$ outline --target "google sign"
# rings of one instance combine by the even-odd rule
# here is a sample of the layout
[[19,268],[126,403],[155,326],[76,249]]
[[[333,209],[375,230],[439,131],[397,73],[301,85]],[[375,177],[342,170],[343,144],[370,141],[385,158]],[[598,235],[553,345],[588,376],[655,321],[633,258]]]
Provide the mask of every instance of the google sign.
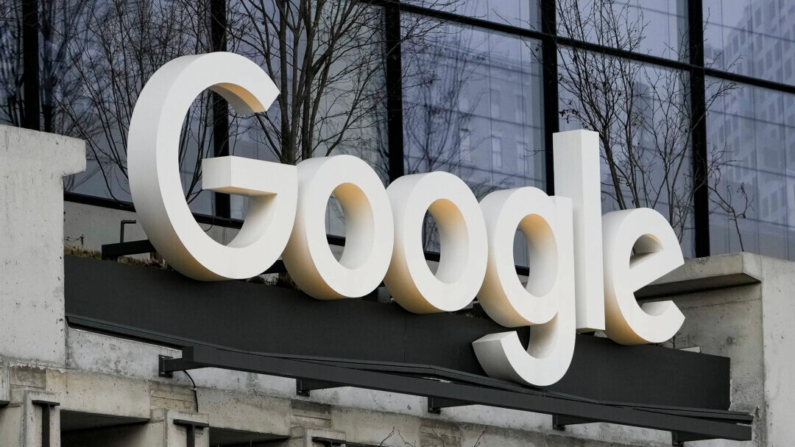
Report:
[[[489,376],[540,386],[552,385],[565,375],[573,356],[576,332],[602,330],[616,342],[627,345],[664,342],[676,334],[685,318],[672,301],[637,304],[634,292],[684,263],[677,237],[664,217],[651,209],[634,209],[601,214],[598,134],[585,131],[564,132],[554,135],[555,197],[530,187],[492,192],[479,202],[466,184],[452,173],[436,172],[404,176],[385,188],[379,177],[364,161],[349,155],[313,158],[294,166],[232,156],[203,160],[203,189],[250,196],[249,212],[238,235],[226,246],[211,239],[195,221],[183,196],[178,163],[178,145],[183,119],[195,97],[208,88],[224,96],[239,114],[265,112],[280,92],[262,68],[242,56],[223,52],[177,58],[158,69],[141,92],[130,124],[128,144],[128,167],[131,191],[139,219],[153,245],[172,267],[188,277],[205,281],[246,279],[262,273],[281,257],[298,287],[314,298],[325,300],[363,297],[384,283],[396,302],[409,311],[421,314],[458,311],[477,298],[490,317],[506,328],[533,326],[529,345],[525,348],[514,330],[488,335],[472,342],[478,360]],[[332,253],[325,234],[325,208],[332,193],[339,200],[345,213],[346,245],[339,261]],[[434,274],[424,258],[422,230],[425,213],[430,211],[439,226],[442,257]],[[527,238],[531,270],[524,287],[514,268],[513,241],[518,228]]]

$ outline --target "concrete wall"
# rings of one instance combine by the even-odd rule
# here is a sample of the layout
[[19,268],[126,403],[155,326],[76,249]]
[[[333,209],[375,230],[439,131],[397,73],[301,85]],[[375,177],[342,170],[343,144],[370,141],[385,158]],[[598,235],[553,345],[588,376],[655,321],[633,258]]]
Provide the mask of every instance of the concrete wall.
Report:
[[84,141],[0,125],[0,235],[0,257],[0,314],[5,316],[0,327],[0,356],[45,364],[62,365],[65,361],[65,332],[63,290],[63,200],[62,176],[79,172],[86,168]]
[[[702,260],[692,260],[677,273],[677,280],[683,283],[690,281],[689,287],[697,289],[697,282],[710,282],[710,288],[676,296],[675,301],[686,317],[685,324],[675,338],[673,346],[677,348],[698,347],[702,352],[729,357],[732,361],[732,409],[755,414],[753,446],[791,446],[795,441],[795,367],[795,298],[792,293],[795,288],[795,263],[746,253],[720,256]],[[734,283],[739,274],[751,279],[744,285],[721,288],[716,278],[732,278],[727,284]],[[704,442],[703,445],[723,445],[723,442]]]

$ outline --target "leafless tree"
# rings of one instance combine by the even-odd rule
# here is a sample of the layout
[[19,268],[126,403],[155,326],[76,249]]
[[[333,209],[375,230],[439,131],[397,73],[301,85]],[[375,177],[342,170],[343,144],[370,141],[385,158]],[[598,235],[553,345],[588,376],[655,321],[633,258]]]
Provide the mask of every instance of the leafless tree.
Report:
[[43,126],[44,132],[70,133],[69,129],[63,128],[70,123],[63,120],[57,122],[56,97],[63,99],[79,94],[80,85],[67,75],[73,69],[72,64],[76,61],[68,56],[69,44],[75,41],[86,40],[89,28],[85,22],[88,18],[88,11],[96,6],[96,0],[39,0],[39,26],[41,37],[40,54],[41,62],[40,85]]
[[[209,29],[205,2],[161,2],[154,0],[108,0],[94,3],[85,9],[79,25],[86,32],[78,38],[65,38],[65,58],[70,69],[60,82],[71,82],[79,85],[79,95],[61,95],[56,97],[57,109],[66,123],[64,133],[84,139],[89,151],[89,159],[101,175],[108,195],[121,201],[119,194],[128,192],[126,160],[126,147],[128,126],[138,95],[152,74],[163,65],[176,57],[208,51]],[[207,154],[212,135],[212,129],[208,94],[204,93],[194,103],[183,124],[179,147],[180,166],[183,173],[186,198],[191,201],[199,194],[200,162]]]
[[[43,131],[71,135],[73,122],[58,112],[56,104],[78,95],[81,87],[75,78],[69,75],[73,62],[68,56],[68,44],[87,36],[88,30],[85,21],[89,10],[93,7],[96,0],[39,0],[37,3],[39,20],[37,26],[40,37],[40,44],[37,50],[40,60],[40,70],[38,74]],[[4,61],[0,68],[0,95],[3,99],[0,109],[0,120],[21,127],[25,111],[22,89],[27,78],[23,76],[22,2],[18,0],[0,0],[0,60]],[[74,176],[65,181],[67,188],[74,186]]]
[[[385,39],[383,9],[357,0],[248,0],[227,3],[227,41],[230,50],[256,60],[275,81],[281,93],[271,111],[244,119],[230,111],[230,145],[243,137],[267,148],[280,162],[293,164],[312,156],[352,152],[368,160],[377,157],[374,129],[384,124],[378,111],[384,104],[384,61],[398,45]],[[78,0],[79,9],[74,1],[67,15],[55,0],[52,4],[42,19],[53,32],[48,41],[64,43],[60,46],[44,45],[49,62],[45,63],[46,103],[54,102],[55,109],[45,121],[60,120],[56,131],[87,140],[90,164],[102,176],[108,196],[123,201],[127,194],[126,145],[128,125],[138,94],[154,71],[174,57],[210,51],[210,0],[161,2],[154,0]],[[209,94],[204,94],[195,101],[183,124],[179,155],[186,198],[191,202],[200,192],[201,160],[210,154],[214,118]],[[428,18],[408,17],[402,21],[401,40],[419,39],[440,24]],[[19,66],[2,67],[6,102],[21,105]],[[18,26],[0,28],[0,36],[19,34]],[[73,94],[64,94],[66,86],[77,86]],[[14,8],[7,16],[21,22]],[[3,46],[3,51],[19,51],[13,46]]]
[[[726,214],[729,221],[733,223],[734,229],[737,235],[740,248],[741,251],[745,251],[743,237],[739,221],[746,218],[750,210],[753,210],[753,197],[749,195],[744,182],[734,183],[723,180],[721,169],[716,169],[711,174],[712,180],[709,185],[710,197],[710,202],[714,204],[719,210]],[[725,157],[723,148],[712,146],[713,157]]]
[[[467,85],[482,74],[486,55],[471,51],[471,37],[455,26],[442,26],[420,40],[409,41],[403,46],[404,69],[403,77],[404,91],[404,174],[414,174],[441,170],[454,173],[469,183],[479,198],[494,189],[494,185],[485,185],[471,181],[466,165],[472,165],[471,154],[488,139],[471,131],[471,123],[474,112],[485,92],[467,91]],[[425,248],[438,251],[439,239],[438,229],[431,219],[427,217],[423,230]],[[384,155],[378,158],[384,161],[384,171],[388,171],[388,147],[383,139],[379,146]]]
[[[468,161],[473,145],[470,125],[473,113],[484,92],[475,92],[469,96],[464,89],[484,62],[484,55],[468,52],[469,46],[462,34],[452,29],[443,33],[438,33],[406,49],[407,68],[405,89],[408,93],[404,99],[404,136],[406,143],[404,169],[407,174],[444,170],[455,172]],[[481,141],[474,141],[474,147],[486,139],[481,137]],[[462,101],[462,95],[466,95],[466,101]]]
[[[727,184],[723,190],[717,184],[710,187],[710,200],[720,208],[727,215],[729,220],[733,222],[738,238],[741,251],[745,251],[742,234],[739,224],[739,219],[745,219],[749,210],[753,209],[752,200],[749,196],[745,187],[745,184],[741,184],[734,192],[731,186]],[[734,197],[735,193],[741,201],[740,204]]]
[[0,0],[0,121],[9,123],[16,126],[20,126],[24,116],[22,62],[22,10],[20,2],[16,0]]
[[[714,185],[715,175],[728,161],[724,158],[711,157],[707,162],[707,172],[695,177],[691,165],[691,142],[694,129],[706,120],[706,113],[694,115],[689,104],[690,95],[688,73],[655,66],[649,66],[627,59],[589,50],[586,45],[561,46],[558,55],[562,118],[599,133],[602,163],[607,167],[608,175],[603,181],[603,194],[618,209],[641,207],[655,208],[666,216],[681,239],[692,216],[693,195],[697,189]],[[591,43],[633,53],[643,52],[645,40],[653,37],[646,34],[647,23],[641,11],[627,4],[609,0],[596,0],[585,2],[574,0],[559,0],[557,4],[559,33],[578,41]],[[706,111],[717,100],[736,87],[734,83],[720,80],[708,80]],[[668,48],[666,56],[686,55],[686,38],[680,35],[680,48]]]
[[[252,128],[256,131],[252,134],[282,162],[292,164],[311,157],[343,152],[354,152],[366,159],[374,155],[373,143],[377,126],[384,125],[377,110],[384,105],[385,84],[384,61],[398,46],[385,40],[383,9],[357,0],[244,0],[231,7],[230,17],[235,26],[230,27],[231,39],[238,41],[239,52],[260,63],[275,81],[281,93],[276,103],[268,113],[256,115]],[[408,18],[402,22],[401,40],[414,39],[436,26],[428,19]]]

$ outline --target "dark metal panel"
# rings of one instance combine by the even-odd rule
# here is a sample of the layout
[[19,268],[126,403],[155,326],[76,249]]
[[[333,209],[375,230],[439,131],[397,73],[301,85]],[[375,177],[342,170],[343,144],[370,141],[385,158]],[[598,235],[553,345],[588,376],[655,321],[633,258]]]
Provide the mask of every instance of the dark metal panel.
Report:
[[583,335],[578,337],[573,360],[567,375],[551,389],[579,396],[586,396],[601,400],[628,402],[645,402],[663,405],[720,409],[728,409],[731,403],[729,390],[730,378],[730,360],[724,357],[710,356],[708,360],[701,354],[651,346],[624,346],[596,337]]
[[[368,365],[373,370],[390,361],[389,370],[400,363],[445,369],[443,373],[462,381],[462,374],[488,381],[471,348],[471,342],[487,334],[508,330],[474,312],[463,314],[414,315],[396,305],[356,300],[317,301],[299,291],[239,281],[212,283],[194,281],[172,271],[67,256],[65,260],[66,310],[70,322],[90,329],[172,346],[200,344],[291,356],[310,356],[349,362],[381,362]],[[550,390],[588,399],[723,410],[730,406],[729,362],[727,358],[651,346],[623,347],[609,340],[579,334],[574,359],[567,376]],[[525,329],[520,336],[526,340],[528,333]]]

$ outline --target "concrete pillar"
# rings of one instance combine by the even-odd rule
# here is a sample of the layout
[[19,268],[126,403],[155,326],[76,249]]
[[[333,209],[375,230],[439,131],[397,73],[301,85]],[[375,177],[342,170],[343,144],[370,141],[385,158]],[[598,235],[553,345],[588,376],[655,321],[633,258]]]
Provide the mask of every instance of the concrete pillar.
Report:
[[792,445],[795,441],[795,358],[795,326],[792,321],[795,316],[795,299],[792,295],[792,291],[795,287],[795,263],[766,257],[761,257],[764,275],[761,286],[762,290],[762,321],[761,334],[764,357],[764,393],[766,424],[766,446],[783,446]]
[[[45,433],[43,429],[44,421],[48,420],[49,447],[61,447],[60,438],[60,413],[58,407],[48,403],[57,404],[55,394],[36,391],[24,391],[21,401],[11,404],[5,408],[0,410],[0,444],[4,447],[42,447]],[[49,412],[49,417],[45,417],[44,411]]]
[[[698,347],[702,353],[731,357],[731,371],[732,409],[754,414],[753,439],[748,445],[759,447],[790,446],[795,438],[795,406],[795,355],[795,326],[791,323],[795,314],[795,299],[791,296],[795,284],[795,263],[747,253],[718,256],[705,259],[690,260],[672,276],[687,288],[702,283],[709,287],[696,287],[693,291],[673,298],[687,318],[674,343],[677,348]],[[709,446],[732,446],[737,443],[727,441],[712,441]]]
[[86,162],[84,141],[40,132],[0,125],[0,231],[0,329],[0,357],[34,361],[42,364],[65,365],[64,279],[63,261],[63,176],[84,171]]

